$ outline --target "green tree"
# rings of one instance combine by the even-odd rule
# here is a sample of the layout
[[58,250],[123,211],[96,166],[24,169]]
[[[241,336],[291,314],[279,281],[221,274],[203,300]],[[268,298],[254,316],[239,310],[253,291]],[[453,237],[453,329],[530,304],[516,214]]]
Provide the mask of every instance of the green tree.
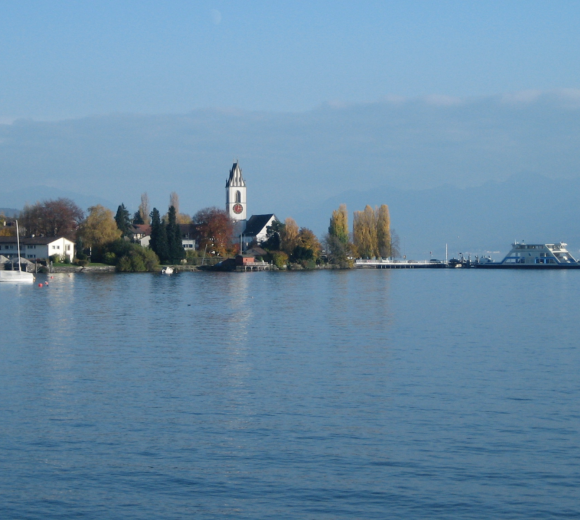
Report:
[[347,208],[345,204],[341,204],[338,209],[333,211],[330,221],[329,229],[324,241],[328,254],[329,259],[331,263],[339,265],[343,267],[350,267],[352,262],[349,260],[352,250],[352,245],[349,239],[348,219]]
[[158,270],[159,266],[159,259],[152,249],[145,248],[138,244],[128,242],[124,240],[118,240],[108,245],[108,253],[109,257],[116,266],[117,271],[124,272],[140,272],[149,271],[153,272]]
[[151,213],[151,237],[149,246],[156,254],[162,263],[165,263],[169,261],[169,252],[166,228],[161,220],[159,211],[154,207]]
[[122,236],[126,236],[130,233],[132,223],[129,212],[126,208],[123,202],[118,208],[115,217],[115,221],[117,224],[117,226],[122,233]]
[[171,205],[169,209],[168,216],[168,222],[166,226],[166,233],[168,245],[168,254],[171,263],[176,264],[180,262],[185,256],[185,252],[183,248],[182,241],[181,230],[180,226],[177,222],[177,212],[175,206]]
[[328,232],[330,236],[334,236],[344,245],[348,244],[349,238],[348,217],[346,204],[341,204],[338,209],[333,211]]
[[142,225],[146,222],[144,222],[141,216],[141,212],[139,210],[135,212],[133,218],[133,224],[138,225]]
[[390,219],[388,206],[384,204],[376,210],[375,209],[376,217],[377,249],[380,256],[384,258],[392,257]]
[[267,233],[265,242],[260,246],[269,251],[280,251],[282,244],[282,240],[281,236],[284,231],[285,225],[277,220],[274,220],[271,225],[267,227]]

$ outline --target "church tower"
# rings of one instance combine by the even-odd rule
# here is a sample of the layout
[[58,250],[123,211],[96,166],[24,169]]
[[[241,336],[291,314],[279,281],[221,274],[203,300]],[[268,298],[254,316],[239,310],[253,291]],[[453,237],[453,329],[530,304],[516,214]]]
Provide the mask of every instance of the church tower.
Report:
[[242,171],[239,165],[238,161],[235,161],[231,169],[226,184],[226,210],[229,216],[236,224],[235,229],[236,234],[240,235],[244,231],[247,218],[246,184],[242,176]]

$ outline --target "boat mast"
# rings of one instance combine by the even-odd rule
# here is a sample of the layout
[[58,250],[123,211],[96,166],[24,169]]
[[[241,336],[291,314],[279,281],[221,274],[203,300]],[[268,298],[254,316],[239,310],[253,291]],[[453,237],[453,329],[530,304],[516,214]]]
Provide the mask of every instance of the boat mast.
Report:
[[18,262],[19,272],[21,272],[21,263],[20,252],[19,233],[18,220],[16,220],[17,241],[18,258]]

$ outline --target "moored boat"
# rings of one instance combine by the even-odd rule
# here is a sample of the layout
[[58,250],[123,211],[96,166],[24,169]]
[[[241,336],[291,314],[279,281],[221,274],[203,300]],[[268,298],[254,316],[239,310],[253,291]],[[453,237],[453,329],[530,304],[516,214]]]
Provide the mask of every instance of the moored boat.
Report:
[[25,271],[22,271],[21,265],[22,261],[20,254],[20,248],[19,231],[18,222],[16,219],[17,250],[18,252],[18,271],[14,270],[10,271],[4,270],[0,271],[0,282],[19,283],[25,283],[25,284],[34,282],[34,275]]
[[514,242],[510,251],[501,262],[487,262],[477,263],[472,266],[482,268],[507,268],[530,269],[580,269],[580,264],[566,248],[567,244],[562,242],[554,244],[529,244]]

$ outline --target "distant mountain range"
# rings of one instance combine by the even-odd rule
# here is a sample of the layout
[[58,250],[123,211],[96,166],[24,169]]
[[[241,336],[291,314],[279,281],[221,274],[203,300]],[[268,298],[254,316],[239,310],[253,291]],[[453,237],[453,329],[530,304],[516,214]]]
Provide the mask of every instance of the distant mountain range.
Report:
[[[428,258],[430,253],[441,259],[445,254],[445,244],[448,245],[449,256],[455,256],[460,252],[480,255],[495,252],[495,259],[504,255],[514,240],[532,242],[550,243],[563,241],[569,244],[569,250],[576,256],[580,256],[580,179],[549,179],[538,174],[526,173],[512,176],[505,182],[487,182],[481,186],[463,189],[448,185],[422,190],[407,190],[382,186],[362,191],[350,190],[291,214],[299,225],[309,227],[321,238],[325,235],[332,211],[342,203],[347,203],[351,228],[353,211],[364,209],[365,205],[376,206],[385,203],[390,209],[392,227],[400,235],[402,252],[409,258],[421,259]],[[5,206],[4,213],[10,215],[22,208],[26,202],[33,203],[39,200],[69,197],[85,210],[91,205],[101,204],[115,211],[118,204],[95,196],[90,196],[43,186],[36,186],[8,193],[0,193],[0,205]]]
[[428,258],[430,252],[441,259],[445,253],[445,244],[448,244],[449,255],[454,256],[459,253],[484,254],[496,251],[495,258],[507,253],[513,240],[551,243],[563,241],[569,244],[570,251],[577,256],[580,249],[580,179],[550,179],[534,174],[513,175],[506,182],[488,182],[478,187],[462,189],[450,186],[421,190],[401,190],[383,186],[367,191],[347,191],[295,216],[299,225],[311,226],[320,237],[325,233],[332,210],[337,208],[340,203],[346,203],[349,213],[349,223],[352,228],[352,211],[364,209],[366,204],[373,206],[385,203],[389,205],[392,227],[400,234],[402,250],[408,257],[419,259]]

